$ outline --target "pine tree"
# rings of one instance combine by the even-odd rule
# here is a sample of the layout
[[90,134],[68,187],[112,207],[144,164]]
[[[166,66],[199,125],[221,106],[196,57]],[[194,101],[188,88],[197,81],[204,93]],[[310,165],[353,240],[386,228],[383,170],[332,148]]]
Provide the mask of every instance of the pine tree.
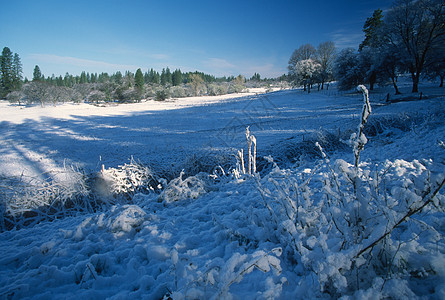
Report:
[[83,71],[80,76],[80,80],[79,83],[82,84],[87,83],[88,81],[87,76],[85,71]]
[[159,72],[156,71],[154,72],[153,83],[159,84],[160,82],[160,76]]
[[136,70],[135,77],[135,86],[138,90],[142,91],[144,86],[144,77],[142,72],[140,68]]
[[12,71],[13,55],[11,51],[8,47],[4,47],[2,53],[0,57],[0,97],[4,97],[13,90],[13,75]]
[[160,76],[160,79],[161,85],[166,85],[167,80],[166,77],[166,71],[164,67]]
[[166,69],[166,83],[171,85],[172,83],[172,74],[168,66]]
[[366,46],[370,47],[371,48],[376,48],[379,46],[380,42],[378,36],[379,38],[379,28],[380,30],[382,23],[383,25],[383,11],[380,9],[376,9],[373,13],[372,17],[367,18],[367,19],[363,27],[363,31],[365,34],[365,38],[363,42],[359,45],[359,51],[360,51]]
[[13,84],[13,88],[14,90],[18,90],[21,88],[22,82],[22,66],[20,58],[18,54],[16,53],[15,52],[12,64],[12,70]]
[[177,69],[173,72],[172,77],[172,84],[175,86],[181,85],[182,83],[182,73],[180,69]]
[[115,77],[114,78],[115,83],[120,84],[118,85],[122,84],[122,79],[123,77],[121,72],[119,71],[118,71],[111,77]]
[[44,77],[38,65],[36,65],[33,72],[33,81],[40,81],[44,80]]

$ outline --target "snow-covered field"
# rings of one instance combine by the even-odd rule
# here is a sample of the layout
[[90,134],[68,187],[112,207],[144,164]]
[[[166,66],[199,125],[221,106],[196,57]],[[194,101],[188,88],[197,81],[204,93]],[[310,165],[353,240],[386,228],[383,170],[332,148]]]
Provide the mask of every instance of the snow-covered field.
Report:
[[[58,213],[58,219],[0,232],[0,295],[1,299],[48,298],[126,299],[131,298],[160,299],[165,296],[175,299],[291,299],[314,298],[377,299],[445,298],[445,238],[444,189],[440,190],[445,171],[445,92],[425,82],[422,101],[416,98],[389,104],[385,103],[387,89],[380,89],[370,94],[372,112],[364,129],[368,141],[360,155],[360,167],[355,169],[353,150],[347,143],[352,132],[356,132],[362,112],[363,98],[360,93],[340,93],[335,88],[307,94],[300,90],[287,90],[264,94],[253,93],[239,97],[204,97],[101,107],[85,104],[66,104],[55,107],[19,107],[0,101],[0,190],[2,217],[11,218],[11,206],[26,219],[26,210],[40,210],[46,203],[39,191],[36,182],[53,192],[72,184],[69,196],[79,191],[78,183],[92,174],[102,176],[114,193],[96,193],[93,200],[100,203],[94,212]],[[237,151],[243,148],[246,167],[248,163],[245,131],[247,126],[256,138],[258,172],[254,176],[237,174]],[[140,166],[150,174],[155,192],[141,192],[134,185],[140,178],[129,180],[133,186],[119,187],[122,176],[137,177],[131,170]],[[45,214],[53,213],[60,198],[54,197],[49,202],[53,209],[44,209]],[[319,143],[328,156],[324,159],[314,142]],[[18,206],[17,199],[26,201],[27,208]],[[34,190],[22,193],[29,183]]]

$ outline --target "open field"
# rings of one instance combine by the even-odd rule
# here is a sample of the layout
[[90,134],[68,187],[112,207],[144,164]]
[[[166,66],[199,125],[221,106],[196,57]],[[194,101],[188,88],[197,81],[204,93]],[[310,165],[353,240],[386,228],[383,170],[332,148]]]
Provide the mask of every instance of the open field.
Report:
[[[188,98],[101,107],[88,104],[65,104],[54,107],[19,107],[0,101],[0,171],[2,190],[12,177],[21,182],[34,179],[65,184],[73,177],[59,175],[68,172],[90,174],[118,170],[121,165],[135,161],[149,168],[162,187],[157,192],[133,193],[87,212],[83,211],[18,229],[0,232],[0,297],[14,299],[56,297],[70,299],[82,297],[118,299],[128,297],[156,299],[169,295],[175,299],[330,298],[405,298],[426,297],[439,300],[445,296],[445,238],[444,190],[439,188],[425,208],[404,218],[411,209],[428,201],[427,196],[445,176],[445,91],[426,82],[421,88],[422,96],[403,93],[404,101],[385,102],[388,89],[378,89],[370,94],[372,112],[365,127],[366,143],[360,155],[360,165],[354,169],[354,154],[347,141],[360,122],[363,104],[362,93],[340,93],[334,88],[309,94],[299,90],[286,90],[263,94],[252,93],[233,98],[225,97]],[[237,151],[243,148],[247,165],[246,126],[256,138],[258,173],[252,176],[237,173]],[[3,215],[8,216],[6,209],[12,193],[2,192]],[[314,142],[319,142],[330,159],[324,159]],[[383,235],[382,241],[369,249],[365,248]],[[355,224],[352,220],[355,212],[360,215]],[[108,201],[95,194],[95,201]],[[357,213],[357,204],[365,210]],[[216,169],[224,171],[211,174]]]

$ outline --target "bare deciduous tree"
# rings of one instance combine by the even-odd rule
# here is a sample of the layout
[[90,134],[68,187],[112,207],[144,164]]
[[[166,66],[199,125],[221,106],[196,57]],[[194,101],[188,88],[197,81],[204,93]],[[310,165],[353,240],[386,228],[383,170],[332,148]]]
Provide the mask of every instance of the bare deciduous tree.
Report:
[[427,63],[436,59],[432,54],[434,49],[441,46],[445,41],[445,0],[397,0],[393,8],[389,10],[385,18],[384,27],[385,39],[390,43],[403,55],[402,57],[407,70],[411,73],[413,83],[412,92],[418,92],[418,85],[420,77]]

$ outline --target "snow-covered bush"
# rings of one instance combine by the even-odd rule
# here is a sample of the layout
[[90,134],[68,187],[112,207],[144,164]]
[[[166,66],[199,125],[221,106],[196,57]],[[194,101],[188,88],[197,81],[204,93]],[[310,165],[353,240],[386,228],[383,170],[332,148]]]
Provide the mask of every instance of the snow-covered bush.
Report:
[[387,161],[382,165],[360,162],[360,153],[367,141],[363,132],[364,126],[371,111],[365,87],[360,86],[365,101],[360,124],[357,132],[352,135],[349,142],[353,149],[354,159],[352,164],[340,159],[332,163],[319,145],[323,159],[313,169],[305,168],[301,170],[282,170],[276,166],[264,179],[257,179],[257,185],[262,197],[266,212],[257,212],[261,227],[269,227],[270,240],[275,240],[282,245],[285,258],[290,261],[303,264],[304,268],[317,278],[321,293],[327,293],[333,297],[355,293],[359,290],[370,290],[380,293],[382,297],[391,297],[393,292],[387,282],[402,280],[411,274],[422,273],[421,279],[434,278],[440,271],[432,261],[443,259],[443,255],[435,249],[445,247],[443,239],[436,229],[416,216],[421,213],[433,213],[444,210],[445,196],[439,193],[445,183],[445,175],[443,166],[429,160],[408,162],[403,160]]
[[161,88],[161,89],[156,90],[155,95],[155,100],[159,101],[163,101],[169,98],[170,98],[169,90]]
[[30,178],[23,176],[18,178],[10,177],[0,179],[0,195],[3,200],[3,207],[0,218],[1,220],[0,228],[2,231],[36,224],[45,220],[53,220],[68,216],[80,211],[92,212],[104,203],[91,195],[88,183],[88,175],[79,169],[71,168],[54,175],[55,179],[45,178]]
[[236,93],[240,93],[246,88],[243,85],[235,83],[231,83],[228,88],[228,94]]
[[109,197],[131,199],[134,194],[139,193],[145,193],[158,192],[162,187],[158,177],[155,175],[149,167],[137,162],[132,159],[130,162],[116,168],[106,168],[102,167],[102,170],[93,178],[93,191],[102,197],[108,198]]
[[171,88],[170,86],[169,92],[172,98],[180,98],[187,97],[187,90],[182,86],[172,86]]
[[207,85],[207,91],[210,96],[224,95],[228,93],[228,85],[225,83],[212,83]]
[[10,103],[18,103],[18,105],[20,105],[24,97],[24,93],[20,91],[13,91],[7,95],[6,98]]
[[129,202],[136,193],[157,193],[162,189],[161,180],[152,172],[150,168],[132,160],[130,163],[114,168],[103,169],[95,174],[88,174],[77,168],[67,168],[62,172],[51,174],[53,178],[28,178],[24,176],[17,178],[0,178],[0,196],[3,201],[0,210],[0,227],[1,231],[33,225],[43,221],[53,220],[72,215],[78,212],[92,212],[118,202]]
[[103,102],[106,98],[106,97],[105,93],[99,90],[93,90],[88,94],[87,99],[87,100],[91,102],[95,102],[98,104],[99,102]]
[[205,174],[198,174],[194,176],[190,176],[185,179],[182,178],[184,174],[182,171],[178,178],[171,180],[165,188],[160,195],[160,200],[166,203],[170,203],[188,199],[195,199],[207,192],[205,179],[209,176]]
[[[218,259],[211,261],[206,265],[204,270],[196,270],[187,266],[181,260],[176,250],[174,250],[171,259],[174,269],[176,284],[175,291],[166,296],[175,299],[231,299],[230,287],[235,284],[239,283],[247,276],[255,270],[258,270],[264,273],[272,273],[267,279],[263,286],[264,290],[257,291],[257,297],[261,299],[273,299],[280,296],[283,284],[287,282],[285,277],[280,277],[282,270],[279,258],[282,252],[282,248],[275,248],[269,251],[258,250],[251,254],[243,254],[235,252],[228,260]],[[274,278],[279,278],[276,283]]]

